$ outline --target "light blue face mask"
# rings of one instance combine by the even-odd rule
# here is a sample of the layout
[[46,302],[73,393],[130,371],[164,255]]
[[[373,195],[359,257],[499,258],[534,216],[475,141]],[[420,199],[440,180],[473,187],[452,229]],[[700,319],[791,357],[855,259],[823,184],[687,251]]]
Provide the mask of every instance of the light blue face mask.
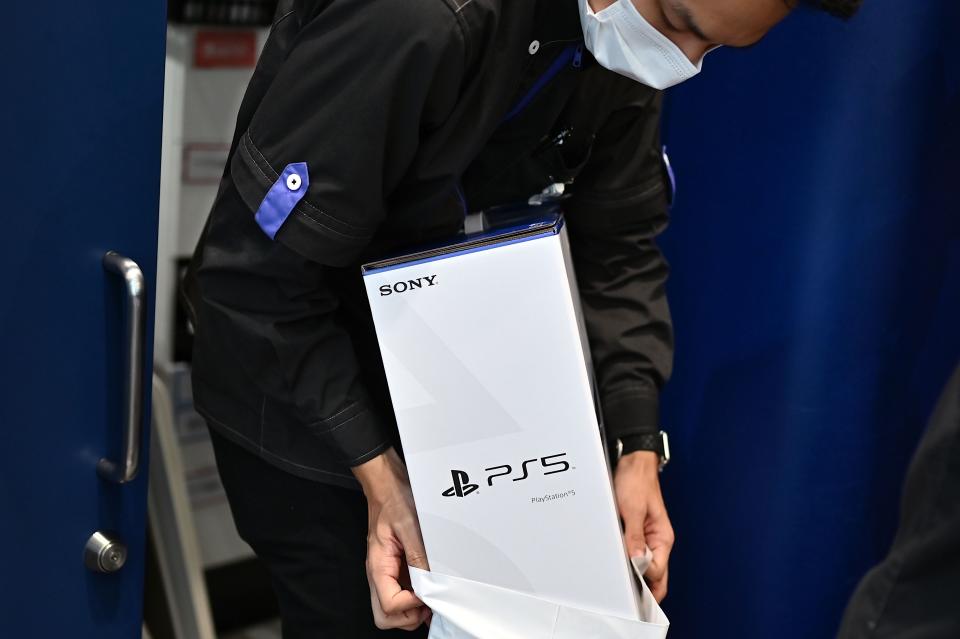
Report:
[[619,0],[596,14],[589,4],[589,0],[580,0],[581,22],[587,47],[601,66],[656,89],[664,89],[676,85],[697,75],[702,67],[702,59],[695,64],[691,62],[679,47],[647,21],[636,8],[631,0]]

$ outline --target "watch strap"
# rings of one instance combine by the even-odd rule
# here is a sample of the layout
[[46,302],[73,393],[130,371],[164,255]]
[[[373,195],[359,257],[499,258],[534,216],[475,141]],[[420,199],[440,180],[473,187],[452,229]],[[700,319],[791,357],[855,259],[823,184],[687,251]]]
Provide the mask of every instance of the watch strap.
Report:
[[625,434],[617,438],[617,459],[627,454],[640,451],[656,452],[660,460],[660,470],[670,461],[670,454],[667,434],[663,431],[655,432],[635,433]]
[[619,438],[621,445],[620,449],[621,455],[639,451],[653,451],[658,453],[662,453],[662,444],[659,432],[653,433],[633,434],[625,435]]

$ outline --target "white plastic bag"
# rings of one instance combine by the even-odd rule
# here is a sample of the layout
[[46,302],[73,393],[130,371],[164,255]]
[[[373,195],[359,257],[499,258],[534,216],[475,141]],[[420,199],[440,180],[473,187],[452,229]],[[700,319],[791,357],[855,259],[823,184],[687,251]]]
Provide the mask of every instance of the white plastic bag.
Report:
[[415,592],[425,604],[433,610],[429,639],[665,639],[669,622],[641,577],[640,607],[642,622],[597,614],[567,606],[563,606],[531,595],[456,577],[429,572],[409,567],[411,581]]

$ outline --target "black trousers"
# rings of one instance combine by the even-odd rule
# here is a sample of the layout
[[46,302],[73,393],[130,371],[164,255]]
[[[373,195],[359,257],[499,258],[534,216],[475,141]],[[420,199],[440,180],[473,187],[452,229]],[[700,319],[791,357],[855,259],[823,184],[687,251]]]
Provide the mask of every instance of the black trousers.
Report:
[[899,528],[888,556],[861,581],[847,608],[838,639],[960,639],[960,368],[957,368],[940,399],[909,470],[904,487]]
[[367,518],[366,502],[361,492],[299,478],[274,467],[210,429],[219,471],[240,537],[249,544],[268,569],[279,604],[284,639],[341,639],[392,638],[421,639],[427,635],[425,626],[413,632],[377,630],[373,622],[369,589],[365,573]]

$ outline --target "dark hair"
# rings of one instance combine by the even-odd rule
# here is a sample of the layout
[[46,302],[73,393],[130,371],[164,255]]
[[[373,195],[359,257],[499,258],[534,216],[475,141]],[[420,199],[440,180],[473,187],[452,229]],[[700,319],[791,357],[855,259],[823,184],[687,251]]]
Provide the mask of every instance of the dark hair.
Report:
[[863,0],[803,0],[804,3],[827,12],[832,15],[846,19],[854,15],[859,9]]

